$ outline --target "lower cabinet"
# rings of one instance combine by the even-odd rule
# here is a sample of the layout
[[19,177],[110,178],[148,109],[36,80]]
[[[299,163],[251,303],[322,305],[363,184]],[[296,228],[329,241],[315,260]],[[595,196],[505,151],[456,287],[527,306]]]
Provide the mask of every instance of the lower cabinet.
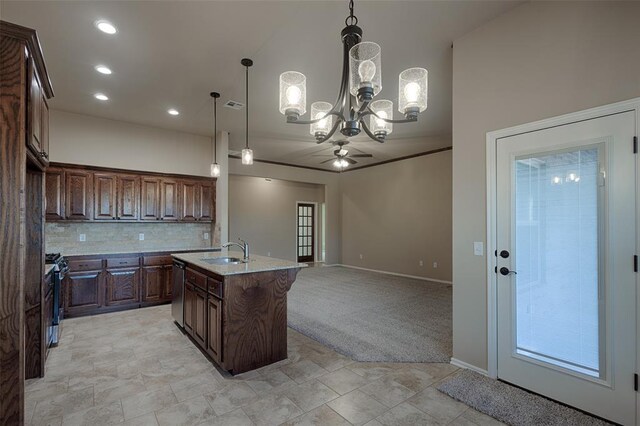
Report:
[[207,304],[207,322],[208,327],[206,347],[206,352],[219,364],[223,361],[222,358],[221,344],[222,340],[222,302],[214,296],[210,295],[209,294]]
[[192,336],[197,343],[203,348],[206,348],[207,332],[207,292],[198,287],[194,287],[195,291],[193,314],[194,315],[193,328],[193,332]]
[[173,283],[172,265],[159,265],[157,266],[144,266],[142,269],[142,302],[146,304],[157,303],[171,301],[172,297]]
[[139,293],[140,281],[140,267],[132,267],[134,268],[110,269],[106,269],[106,306],[134,304],[140,301]]
[[195,316],[194,317],[195,297],[195,290],[193,285],[187,282],[185,285],[185,290],[183,303],[184,309],[184,327],[186,331],[189,335],[193,335],[194,322]]
[[89,270],[91,271],[69,272],[64,280],[64,306],[65,316],[75,316],[85,314],[89,314],[97,310],[103,305],[102,296],[104,288],[103,279],[103,275],[101,270]]

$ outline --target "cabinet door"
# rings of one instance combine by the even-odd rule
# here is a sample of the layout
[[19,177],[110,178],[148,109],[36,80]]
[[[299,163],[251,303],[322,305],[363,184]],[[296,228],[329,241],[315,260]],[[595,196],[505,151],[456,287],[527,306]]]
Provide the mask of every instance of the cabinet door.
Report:
[[90,220],[91,218],[93,188],[92,181],[92,173],[80,170],[75,170],[69,169],[65,171],[65,212],[66,218],[72,220]]
[[95,220],[116,220],[116,205],[117,183],[117,178],[115,174],[99,173],[94,173],[94,206],[93,211]]
[[194,181],[181,181],[180,186],[181,190],[180,194],[182,211],[181,212],[181,221],[196,221],[200,215],[200,208],[198,197],[198,183]]
[[42,98],[42,86],[36,70],[34,60],[30,56],[28,63],[29,94],[28,103],[28,118],[27,116],[28,125],[27,146],[38,159],[41,159],[43,150],[41,138]]
[[209,296],[207,304],[207,320],[208,324],[207,331],[207,342],[206,351],[216,362],[221,363],[222,359],[221,343],[222,341],[222,302],[215,297]]
[[162,296],[165,272],[163,266],[147,266],[143,267],[142,286],[142,302],[158,302],[161,300]]
[[57,168],[49,168],[46,173],[45,184],[45,190],[46,208],[45,212],[47,221],[55,221],[64,219],[64,170]]
[[96,309],[102,307],[102,275],[100,270],[93,271],[71,272],[64,278],[63,286],[65,295],[64,302],[65,314],[72,314],[78,311],[86,311]]
[[164,265],[163,268],[163,291],[162,296],[165,301],[171,301],[173,297],[173,265]]
[[160,202],[160,220],[175,221],[180,219],[179,206],[179,199],[178,182],[170,179],[161,179]]
[[202,182],[198,184],[198,196],[200,216],[198,218],[199,221],[209,222],[214,220],[215,212],[214,208],[215,202],[215,187],[213,182]]
[[194,286],[188,283],[185,283],[184,306],[184,327],[188,334],[193,335],[194,319],[194,305],[195,293]]
[[195,287],[194,300],[194,311],[193,338],[204,350],[206,348],[207,318],[207,293],[199,288]]
[[140,220],[160,220],[160,179],[143,177],[141,181],[141,209]]
[[106,269],[106,299],[105,304],[109,306],[131,304],[139,302],[140,273],[140,267],[134,268],[112,269]]
[[43,90],[41,101],[41,139],[42,155],[42,159],[45,165],[48,166],[49,160],[49,109],[47,101]]
[[137,220],[139,216],[140,184],[140,179],[138,176],[128,175],[118,175],[117,196],[117,220]]

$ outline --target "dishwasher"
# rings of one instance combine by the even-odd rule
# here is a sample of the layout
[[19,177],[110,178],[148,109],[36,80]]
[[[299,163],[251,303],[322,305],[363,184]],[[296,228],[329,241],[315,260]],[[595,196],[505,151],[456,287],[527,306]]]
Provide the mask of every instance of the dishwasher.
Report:
[[184,291],[185,271],[186,265],[182,262],[174,259],[173,264],[173,286],[172,305],[171,309],[174,320],[181,328],[184,328]]

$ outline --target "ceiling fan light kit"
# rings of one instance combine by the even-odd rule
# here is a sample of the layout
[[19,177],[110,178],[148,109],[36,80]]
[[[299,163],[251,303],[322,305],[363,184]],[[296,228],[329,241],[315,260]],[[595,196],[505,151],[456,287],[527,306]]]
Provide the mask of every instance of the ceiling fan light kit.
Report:
[[279,110],[286,118],[288,123],[310,125],[310,131],[318,144],[327,141],[339,130],[341,134],[347,137],[357,136],[363,131],[373,140],[383,143],[392,131],[394,124],[417,122],[419,114],[427,108],[428,88],[428,71],[423,68],[410,68],[399,74],[398,110],[404,115],[403,119],[393,120],[393,103],[389,100],[373,100],[382,91],[381,60],[381,49],[378,44],[362,40],[362,29],[357,26],[358,20],[353,11],[353,0],[349,0],[349,15],[344,22],[346,26],[341,33],[343,45],[343,60],[341,84],[336,102],[332,104],[325,102],[315,102],[311,105],[310,120],[301,120],[300,117],[306,113],[306,77],[301,72],[289,71],[280,74],[279,95]]

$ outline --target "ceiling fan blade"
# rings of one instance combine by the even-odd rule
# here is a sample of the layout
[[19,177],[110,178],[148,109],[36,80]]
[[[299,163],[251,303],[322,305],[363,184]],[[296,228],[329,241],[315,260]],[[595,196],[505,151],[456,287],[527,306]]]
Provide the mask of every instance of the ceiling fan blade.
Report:
[[310,156],[315,157],[330,157],[328,156],[334,157],[334,155],[332,154],[314,154]]
[[344,160],[345,160],[351,164],[354,165],[352,164],[357,164],[357,161],[356,161],[352,159],[347,157],[348,158],[344,158]]
[[371,154],[352,154],[354,155],[349,155],[349,157],[354,158],[370,158],[374,156]]
[[324,164],[329,162],[334,161],[334,158],[330,158],[330,159],[323,161],[320,163],[318,164]]

